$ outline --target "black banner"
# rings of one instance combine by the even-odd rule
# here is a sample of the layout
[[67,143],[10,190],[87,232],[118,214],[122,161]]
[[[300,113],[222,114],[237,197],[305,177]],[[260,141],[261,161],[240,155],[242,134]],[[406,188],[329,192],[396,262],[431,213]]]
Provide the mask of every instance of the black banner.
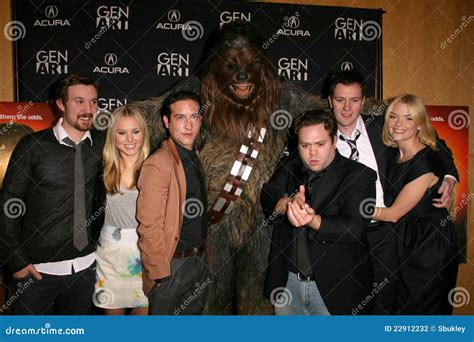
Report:
[[175,83],[194,74],[211,54],[207,45],[208,39],[221,25],[237,19],[250,21],[258,27],[264,39],[263,48],[267,50],[280,75],[296,82],[303,88],[316,94],[321,94],[326,76],[330,71],[355,68],[362,72],[367,78],[367,95],[381,98],[381,10],[278,4],[269,4],[226,1],[215,5],[206,0],[189,0],[152,2],[145,0],[123,1],[105,0],[84,2],[80,0],[14,0],[14,17],[20,34],[15,38],[17,100],[40,102],[52,99],[51,89],[54,83],[69,73],[83,74],[99,81],[101,88],[100,108],[109,110],[127,102],[158,95]]

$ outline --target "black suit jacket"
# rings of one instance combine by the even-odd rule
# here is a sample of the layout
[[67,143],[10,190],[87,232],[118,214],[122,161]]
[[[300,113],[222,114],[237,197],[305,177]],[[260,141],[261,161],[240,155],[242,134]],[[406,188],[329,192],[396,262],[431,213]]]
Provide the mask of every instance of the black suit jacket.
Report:
[[[366,313],[370,308],[361,304],[372,289],[372,271],[370,262],[366,231],[370,218],[363,210],[364,203],[369,207],[375,203],[375,189],[376,173],[368,167],[343,157],[337,153],[333,162],[327,167],[315,199],[311,206],[323,218],[319,231],[308,228],[298,228],[306,230],[308,242],[308,252],[318,287],[328,309],[331,314],[343,314]],[[264,293],[269,298],[273,289],[286,286],[289,271],[288,264],[291,260],[292,237],[294,228],[284,215],[275,224]],[[302,163],[297,153],[279,165],[269,182],[262,187],[261,203],[265,213],[270,217],[278,200],[286,194],[291,196],[302,182]]]
[[[383,144],[382,135],[384,123],[384,116],[362,116],[367,132],[377,163],[381,184],[385,191],[387,172],[391,164],[395,162],[395,158],[397,157],[398,149],[389,147]],[[459,182],[459,176],[455,166],[451,151],[444,140],[438,138],[437,142],[438,152],[443,162],[443,166],[445,170],[445,174],[453,175]]]

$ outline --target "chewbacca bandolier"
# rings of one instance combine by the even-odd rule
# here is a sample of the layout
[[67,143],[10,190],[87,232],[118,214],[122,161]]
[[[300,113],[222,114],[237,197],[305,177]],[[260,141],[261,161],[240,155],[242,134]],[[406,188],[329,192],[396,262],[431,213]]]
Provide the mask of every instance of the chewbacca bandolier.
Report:
[[[200,79],[192,77],[172,90],[187,89],[201,94],[205,110],[203,130],[204,145],[200,152],[200,158],[205,172],[209,206],[208,246],[212,276],[206,308],[207,314],[272,314],[272,304],[262,296],[272,230],[264,222],[260,202],[260,194],[264,183],[268,181],[284,151],[289,126],[296,115],[308,109],[327,107],[326,101],[306,94],[296,86],[279,78],[272,64],[262,49],[262,42],[255,27],[248,23],[235,22],[223,26],[210,53],[209,60]],[[152,129],[152,142],[155,146],[163,137],[161,118],[157,111],[161,98],[138,102]]]

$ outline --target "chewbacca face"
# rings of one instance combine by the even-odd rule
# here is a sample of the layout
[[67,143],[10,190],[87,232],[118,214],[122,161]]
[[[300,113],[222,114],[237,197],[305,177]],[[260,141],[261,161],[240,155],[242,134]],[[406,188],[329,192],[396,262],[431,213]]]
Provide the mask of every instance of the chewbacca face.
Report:
[[[212,104],[205,117],[205,125],[214,131],[225,135],[226,139],[232,143],[240,144],[247,138],[249,130],[256,127],[265,127],[271,114],[275,109],[281,93],[281,83],[272,64],[258,44],[252,38],[252,32],[247,23],[232,30],[233,26],[229,27],[227,33],[223,32],[219,47],[214,50],[219,51],[213,58],[203,77],[201,91],[203,102]],[[241,33],[238,28],[247,30]]]
[[263,92],[262,85],[262,70],[268,68],[267,61],[260,55],[260,51],[255,48],[249,47],[240,50],[230,49],[222,53],[219,57],[215,59],[215,63],[219,63],[219,67],[215,69],[215,77],[218,87],[225,96],[232,102],[245,106],[251,105],[259,93]]

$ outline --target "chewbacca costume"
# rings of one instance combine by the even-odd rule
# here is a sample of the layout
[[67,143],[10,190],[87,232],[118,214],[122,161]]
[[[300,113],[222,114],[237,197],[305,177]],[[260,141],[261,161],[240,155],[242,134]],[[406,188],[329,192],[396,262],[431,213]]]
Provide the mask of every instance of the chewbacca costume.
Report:
[[[281,80],[261,47],[263,42],[257,35],[257,29],[249,23],[235,22],[223,26],[212,49],[212,55],[201,78],[191,77],[172,90],[190,90],[202,95],[204,113],[203,136],[204,142],[200,155],[206,179],[209,206],[210,210],[226,184],[237,154],[243,145],[250,147],[258,145],[260,128],[266,128],[266,133],[255,161],[250,160],[248,154],[242,164],[253,164],[249,179],[242,187],[242,194],[231,204],[226,203],[227,213],[218,223],[211,224],[208,229],[208,250],[210,257],[210,268],[212,276],[205,312],[209,314],[272,314],[271,302],[263,297],[263,290],[272,232],[264,220],[260,203],[260,195],[263,184],[268,181],[284,151],[289,127],[295,116],[308,109],[323,108],[328,109],[327,100],[309,95],[291,83]],[[152,129],[152,144],[156,147],[163,138],[164,131],[158,110],[162,99],[167,93],[158,98],[137,102]],[[231,185],[239,184],[235,177],[231,177],[235,182]]]

